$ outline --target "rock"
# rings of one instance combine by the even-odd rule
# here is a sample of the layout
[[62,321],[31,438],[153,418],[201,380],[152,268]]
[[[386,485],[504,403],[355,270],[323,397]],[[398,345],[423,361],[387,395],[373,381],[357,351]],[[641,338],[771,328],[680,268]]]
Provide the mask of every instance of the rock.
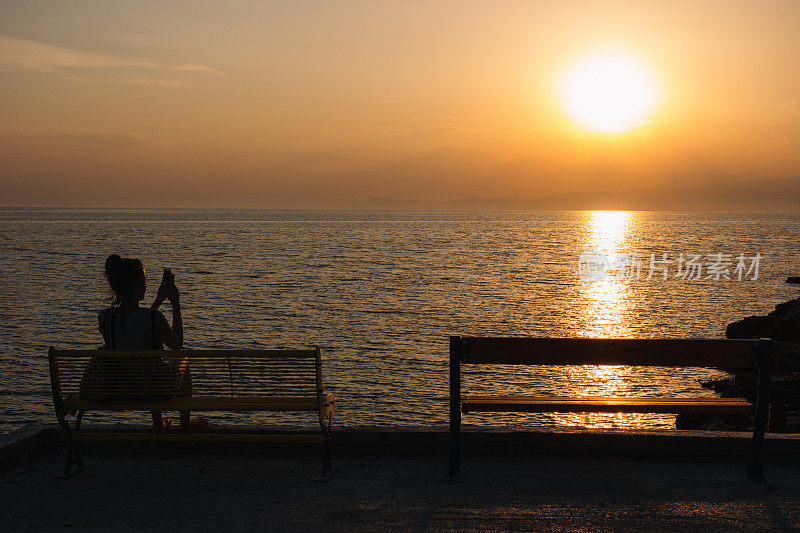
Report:
[[726,329],[726,337],[731,338],[769,338],[777,340],[800,342],[800,298],[776,305],[774,310],[766,316],[749,316],[742,320],[729,324]]
[[705,381],[699,381],[700,385],[704,388],[713,390],[714,392],[719,393],[724,397],[726,397],[724,393],[732,386],[733,382],[730,378],[724,378],[722,379],[713,380]]
[[777,304],[774,310],[765,316],[749,316],[742,320],[729,324],[726,329],[726,337],[731,338],[760,338],[767,337],[777,340],[800,341],[800,298]]
[[789,409],[796,410],[800,409],[800,374],[794,374],[782,375],[780,374],[773,377],[771,381],[771,399],[773,402],[786,404]]
[[705,421],[700,415],[680,413],[676,417],[676,429],[682,430],[693,429],[698,429],[702,428]]
[[767,316],[749,316],[739,321],[729,324],[726,329],[726,337],[731,338],[748,339],[764,337],[760,333],[767,329],[772,322]]
[[[774,310],[765,316],[750,316],[728,325],[726,329],[726,338],[773,338],[772,348],[770,393],[773,409],[780,409],[784,414],[777,418],[783,418],[783,421],[776,421],[784,431],[788,424],[788,431],[797,431],[799,417],[794,412],[800,409],[800,297],[777,305]],[[712,389],[723,397],[743,397],[754,403],[757,395],[756,373],[751,372],[739,372],[730,379],[714,380],[702,383],[703,387]],[[787,408],[790,414],[784,415]],[[708,419],[702,423],[709,424]],[[792,277],[786,280],[791,283]]]
[[800,372],[800,343],[783,341],[774,341],[772,353],[772,371],[776,373],[793,373]]
[[[737,373],[733,379],[714,380],[700,383],[705,388],[712,389],[722,397],[731,398],[744,398],[753,403],[757,400],[757,378],[755,374]],[[771,378],[770,383],[771,401],[787,403],[793,409],[800,409],[800,373],[773,372]]]
[[745,415],[721,415],[717,416],[711,415],[682,414],[676,415],[676,429],[688,429],[717,431],[746,430],[753,427],[752,418]]
[[796,412],[789,412],[787,415],[787,433],[800,433],[800,411]]
[[733,429],[730,425],[726,423],[718,417],[713,417],[704,424],[703,429],[710,431],[732,431]]

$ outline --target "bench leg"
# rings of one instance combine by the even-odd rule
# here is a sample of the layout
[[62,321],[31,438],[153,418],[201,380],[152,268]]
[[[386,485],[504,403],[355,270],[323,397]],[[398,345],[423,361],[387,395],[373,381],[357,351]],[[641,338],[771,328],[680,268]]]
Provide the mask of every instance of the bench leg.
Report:
[[323,458],[322,475],[315,481],[320,482],[327,482],[334,470],[332,466],[331,457],[331,443],[332,437],[329,433],[325,436]]
[[332,466],[331,456],[332,438],[332,420],[333,412],[331,409],[324,417],[321,411],[320,414],[320,423],[324,439],[322,475],[314,481],[316,482],[327,482],[330,478],[331,474],[336,470]]
[[75,462],[78,467],[83,467],[83,462],[80,453],[79,442],[78,438],[80,430],[81,421],[86,411],[80,410],[77,414],[75,426],[74,437],[75,440],[73,449]]
[[450,374],[449,378],[450,406],[449,414],[450,420],[449,443],[449,480],[453,481],[460,473],[461,439],[460,431],[461,415],[461,385],[460,378],[461,350],[461,337],[450,337]]
[[762,449],[769,416],[770,394],[769,388],[770,380],[770,346],[769,341],[762,340],[757,344],[759,345],[757,354],[759,370],[758,379],[758,388],[756,402],[756,411],[754,419],[754,430],[747,470],[748,476],[755,482],[768,490],[773,490],[764,474],[761,462]]
[[450,432],[450,442],[449,465],[449,478],[452,480],[460,475],[460,439],[460,420],[455,423],[451,421]]
[[65,461],[64,474],[66,477],[74,462],[75,444],[73,438],[73,430],[66,420],[65,413],[57,412],[57,419],[60,426],[64,429],[67,446],[67,455]]
[[[67,453],[65,461],[64,472],[63,476],[58,477],[65,478],[69,477],[76,472],[83,469],[84,465],[80,453],[78,435],[82,419],[86,411],[81,410],[77,414],[74,430],[66,420],[63,413],[57,414],[59,424],[65,431],[67,443]],[[78,468],[72,473],[71,471],[74,465]]]
[[68,444],[67,442],[67,455],[65,461],[64,472],[64,476],[68,476],[72,467],[75,463],[75,441],[71,433],[67,435]]
[[750,455],[748,463],[747,472],[748,477],[756,483],[762,486],[767,490],[772,490],[772,487],[766,479],[761,461],[761,450],[763,446],[764,436],[765,432],[766,420],[760,419],[756,416],[754,433],[750,451]]

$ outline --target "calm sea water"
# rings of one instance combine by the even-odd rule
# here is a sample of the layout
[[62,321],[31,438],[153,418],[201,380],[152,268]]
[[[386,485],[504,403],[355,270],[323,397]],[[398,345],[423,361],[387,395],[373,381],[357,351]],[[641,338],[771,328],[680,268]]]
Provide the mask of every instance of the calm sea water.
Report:
[[[326,386],[337,395],[337,426],[446,425],[448,336],[452,334],[633,337],[722,337],[727,323],[747,315],[766,313],[777,303],[796,296],[797,289],[784,283],[785,276],[800,274],[800,219],[797,215],[573,212],[400,212],[236,210],[125,210],[1,209],[0,214],[0,432],[31,422],[54,423],[46,357],[47,347],[94,348],[102,343],[95,318],[106,294],[102,263],[110,252],[141,258],[151,275],[146,304],[153,299],[162,267],[172,267],[182,293],[187,348],[257,348],[322,346]],[[507,367],[480,375],[468,373],[464,386],[467,391],[498,390],[531,394],[710,395],[696,380],[719,375],[718,371],[604,367],[532,368]],[[578,277],[578,255],[587,248],[644,254],[642,278],[647,277],[651,252],[675,260],[679,253],[762,255],[758,280],[686,280],[674,277],[678,266],[672,263],[668,279],[610,280],[586,285]],[[675,417],[656,415],[469,415],[464,423],[479,425],[526,424],[595,427],[670,427]],[[281,416],[209,414],[210,421],[261,421],[272,424],[296,424]],[[125,419],[90,414],[86,422],[147,421],[145,416],[127,415]]]

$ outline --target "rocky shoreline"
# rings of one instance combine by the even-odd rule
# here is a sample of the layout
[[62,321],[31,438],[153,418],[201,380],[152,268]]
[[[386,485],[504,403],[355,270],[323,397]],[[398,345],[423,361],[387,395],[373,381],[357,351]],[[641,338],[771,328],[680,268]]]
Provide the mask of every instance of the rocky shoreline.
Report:
[[[734,339],[741,338],[773,338],[771,393],[771,410],[770,431],[800,433],[800,297],[777,305],[774,310],[765,316],[750,316],[730,324],[726,327],[726,337]],[[754,402],[756,398],[756,374],[747,372],[738,372],[728,378],[700,383],[703,387],[714,390],[723,397],[742,397]],[[744,429],[753,423],[745,417],[714,417],[702,419],[698,417],[678,417],[677,424],[679,429],[701,428],[708,429]]]

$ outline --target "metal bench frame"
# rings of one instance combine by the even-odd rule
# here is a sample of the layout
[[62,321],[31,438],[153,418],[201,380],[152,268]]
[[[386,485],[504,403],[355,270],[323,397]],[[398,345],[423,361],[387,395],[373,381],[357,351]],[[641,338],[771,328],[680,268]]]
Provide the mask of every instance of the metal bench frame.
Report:
[[[140,440],[173,442],[186,441],[226,441],[291,443],[323,442],[323,458],[322,475],[317,481],[326,481],[331,473],[332,420],[335,402],[334,395],[323,391],[321,356],[319,346],[309,350],[186,350],[174,351],[150,350],[58,350],[51,346],[48,353],[51,385],[56,418],[66,434],[67,448],[64,476],[68,477],[73,466],[84,468],[79,447],[80,440],[110,440],[125,441]],[[81,399],[77,391],[65,395],[62,389],[62,365],[71,360],[73,366],[71,388],[75,389],[75,375],[80,369],[79,365],[94,357],[119,358],[142,361],[174,357],[187,360],[190,369],[194,360],[199,367],[201,361],[211,361],[223,367],[205,376],[221,385],[212,394],[204,397],[186,396],[155,400],[133,400],[94,402]],[[204,411],[270,411],[274,412],[317,411],[321,434],[293,434],[163,433],[142,432],[132,433],[81,433],[81,423],[87,411],[170,411],[182,409]],[[236,381],[232,365],[256,361],[280,362],[282,369],[291,368],[292,361],[311,360],[302,368],[303,379],[315,381],[315,393],[302,395],[268,394],[253,395],[253,389],[248,390],[249,394],[237,394],[235,389],[244,387]],[[67,420],[67,414],[76,416],[73,427]],[[248,368],[250,378],[258,377],[256,371]],[[287,387],[292,388],[291,380],[286,378]],[[313,373],[306,368],[313,363]]]
[[722,399],[718,402],[703,398],[582,398],[538,397],[484,397],[471,403],[461,395],[461,364],[560,365],[615,365],[638,366],[705,367],[733,369],[746,368],[758,370],[758,389],[756,405],[750,410],[754,415],[754,428],[746,474],[754,480],[767,485],[760,459],[769,413],[771,339],[749,340],[702,339],[613,339],[450,336],[450,414],[449,472],[451,480],[460,474],[461,450],[461,419],[468,411],[501,412],[658,412],[677,413],[691,411],[713,413],[731,412],[735,403]]

